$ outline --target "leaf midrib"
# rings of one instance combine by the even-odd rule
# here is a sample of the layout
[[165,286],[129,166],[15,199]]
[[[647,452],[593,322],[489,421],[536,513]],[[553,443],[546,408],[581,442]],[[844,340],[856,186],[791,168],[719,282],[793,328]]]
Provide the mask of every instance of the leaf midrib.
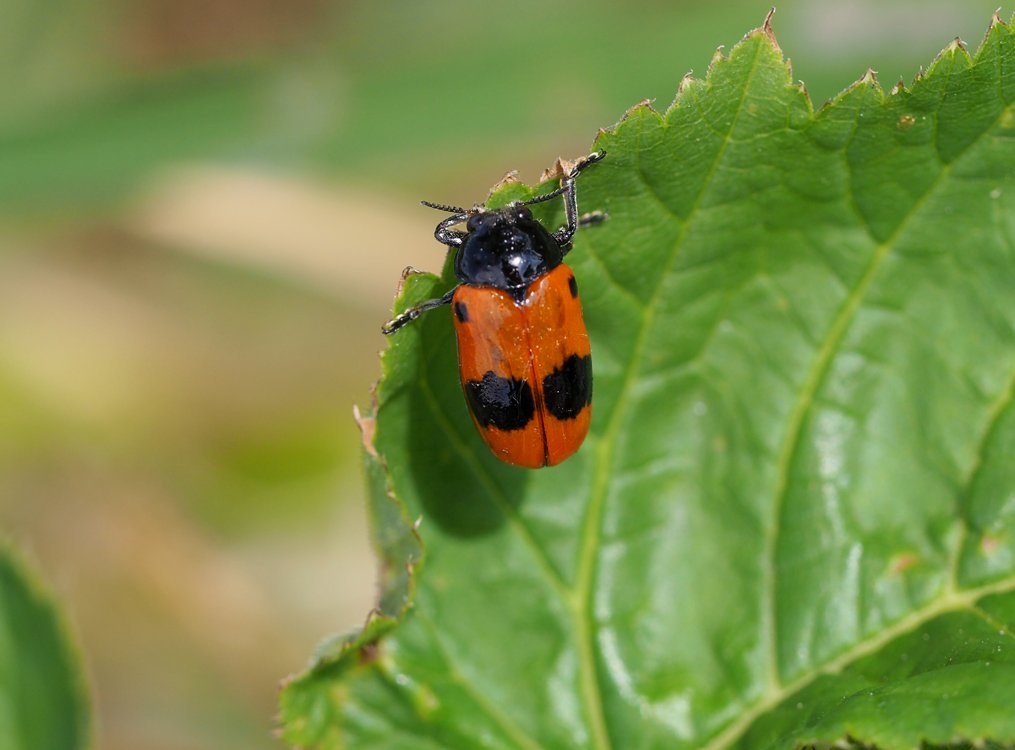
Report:
[[[602,516],[620,427],[627,412],[631,391],[642,362],[650,331],[666,280],[670,275],[703,200],[715,176],[738,123],[756,71],[762,47],[756,46],[736,109],[710,168],[687,215],[650,299],[642,310],[642,321],[631,355],[631,364],[621,388],[602,441],[597,447],[596,474],[593,481],[589,505],[582,526],[582,544],[579,553],[573,600],[571,606],[578,643],[580,676],[583,702],[592,725],[594,746],[599,750],[608,750],[612,748],[594,650],[594,626],[591,595],[594,581],[597,556],[602,534]],[[659,198],[650,184],[642,175],[642,182],[653,197]],[[644,120],[638,133],[639,145],[636,151],[640,176],[640,142]],[[667,204],[668,212],[677,217]]]
[[[949,162],[945,163],[935,179],[901,219],[887,239],[877,245],[868,266],[840,309],[818,351],[790,418],[779,461],[777,491],[772,505],[765,559],[766,584],[763,589],[769,626],[769,673],[773,681],[754,706],[744,711],[737,720],[705,746],[705,750],[718,750],[735,741],[756,719],[820,675],[838,671],[859,657],[872,653],[896,637],[945,612],[970,607],[981,596],[1015,589],[1015,577],[1003,579],[992,585],[962,592],[950,590],[923,609],[917,610],[872,638],[861,642],[839,657],[803,674],[787,685],[779,679],[775,610],[776,592],[775,559],[779,528],[778,521],[788,487],[788,479],[815,396],[823,383],[835,354],[883,263],[914,220],[962,159],[994,128],[1012,107],[1006,103],[994,121]],[[674,248],[651,298],[643,310],[643,321],[631,357],[632,363],[598,452],[597,473],[586,519],[580,556],[577,593],[584,592],[585,616],[591,621],[590,596],[595,554],[601,533],[600,519],[619,427],[626,409],[630,387],[638,368],[664,282],[671,272],[676,259],[738,122],[757,64],[759,52],[757,47],[734,118],[675,243]],[[593,670],[598,713],[603,716],[602,697],[592,649],[592,626],[581,630],[587,645],[581,651],[581,662],[586,670]],[[596,746],[601,749],[610,748],[608,730],[605,744]],[[871,229],[858,212],[861,223],[870,235]],[[592,519],[594,535],[587,533]],[[650,184],[643,180],[647,188],[655,195]],[[965,528],[964,518],[958,521]]]

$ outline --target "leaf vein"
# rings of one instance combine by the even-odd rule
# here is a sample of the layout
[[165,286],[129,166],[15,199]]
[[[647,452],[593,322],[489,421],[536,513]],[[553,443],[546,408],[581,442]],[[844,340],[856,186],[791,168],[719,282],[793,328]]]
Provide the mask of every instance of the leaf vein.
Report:
[[[689,220],[682,222],[681,229],[648,303],[643,309],[642,320],[631,355],[631,363],[598,450],[597,470],[582,528],[583,543],[580,549],[572,609],[576,627],[579,655],[579,673],[582,677],[582,696],[591,723],[594,746],[600,750],[613,747],[606,721],[599,673],[595,661],[592,598],[596,554],[601,542],[603,509],[620,426],[623,419],[662,291],[687,236],[687,227],[699,206],[719,167],[746,101],[748,92],[757,70],[760,46],[756,46],[735,113],[730,120],[730,131],[719,146],[708,173],[704,176],[695,201],[688,213]],[[675,218],[681,219],[654,191],[640,165],[641,148],[636,151],[639,157],[638,170],[646,187]],[[639,129],[638,142],[640,147],[641,133]],[[644,127],[643,118],[639,124]]]
[[514,721],[497,707],[496,703],[489,699],[461,669],[451,655],[452,651],[446,648],[441,639],[437,628],[430,618],[417,608],[416,614],[429,632],[440,658],[448,668],[449,675],[473,700],[480,709],[507,735],[521,748],[528,750],[540,750],[540,745]]
[[640,311],[644,309],[645,305],[643,301],[632,291],[618,282],[602,259],[594,249],[594,244],[586,239],[584,256],[589,258],[594,265],[596,265],[602,275],[612,288],[614,288],[630,301]]
[[531,531],[521,518],[485,468],[478,460],[473,452],[467,449],[464,441],[450,423],[437,402],[434,393],[424,370],[420,379],[422,392],[435,421],[475,475],[507,521],[509,526],[529,551],[547,581],[555,591],[562,595],[566,593],[567,588],[562,576],[534,538]]
[[984,467],[986,454],[996,434],[998,425],[1002,418],[1015,403],[1015,368],[1009,375],[1006,385],[988,411],[988,418],[970,470],[958,494],[957,522],[959,526],[959,533],[951,557],[949,568],[949,589],[959,590],[959,569],[961,565],[963,549],[968,538],[970,523],[965,513],[971,491]]
[[981,587],[943,595],[922,608],[913,611],[890,626],[864,640],[817,668],[765,695],[760,701],[742,710],[735,721],[713,736],[700,750],[722,750],[730,747],[744,735],[755,721],[767,712],[775,708],[787,698],[805,688],[822,675],[837,674],[862,657],[871,655],[897,638],[914,631],[924,624],[943,614],[972,609],[976,602],[990,595],[1006,594],[1015,591],[1015,576],[1011,576]]
[[[785,440],[779,454],[776,487],[770,520],[764,562],[765,584],[762,589],[763,601],[762,627],[768,631],[770,667],[775,680],[771,690],[777,692],[781,691],[778,666],[777,579],[776,574],[780,521],[788,490],[790,470],[796,459],[801,446],[804,427],[813,405],[815,396],[823,383],[831,363],[878,270],[913,220],[927,204],[933,194],[945,183],[955,166],[973,147],[980,139],[973,139],[951,162],[944,164],[938,175],[900,221],[886,240],[875,248],[871,260],[856,284],[845,300],[828,331],[804,382],[801,394],[790,413]],[[989,132],[1001,119],[1008,109],[1004,108],[984,133]]]
[[981,619],[989,625],[997,630],[999,635],[1005,636],[1009,638],[1015,639],[1015,635],[1007,625],[986,611],[978,603],[974,603],[969,606],[970,612]]

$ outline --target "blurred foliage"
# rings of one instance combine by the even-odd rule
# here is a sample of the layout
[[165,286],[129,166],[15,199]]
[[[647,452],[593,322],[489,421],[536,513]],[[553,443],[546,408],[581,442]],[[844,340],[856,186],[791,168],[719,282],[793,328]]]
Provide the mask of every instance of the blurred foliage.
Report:
[[[269,748],[276,676],[297,668],[318,633],[361,623],[374,591],[363,522],[358,436],[348,413],[352,402],[368,403],[384,321],[402,265],[439,266],[430,212],[413,205],[421,197],[472,204],[508,168],[532,177],[556,156],[583,153],[596,132],[644,97],[668,105],[684,72],[703,72],[717,44],[734,44],[769,8],[755,3],[636,2],[392,3],[250,0],[0,1],[0,271],[0,524],[35,552],[45,573],[69,602],[97,688],[99,745],[114,749]],[[956,33],[975,43],[993,6],[987,1],[878,3],[786,0],[774,23],[816,101],[830,97],[872,65],[886,82],[911,73]]]
[[[105,0],[84,9],[65,0],[43,3],[6,0],[19,24],[7,25],[8,42],[0,75],[16,93],[0,122],[0,212],[10,219],[96,209],[122,197],[156,166],[173,160],[209,158],[347,176],[399,193],[464,185],[478,192],[525,153],[526,165],[546,164],[558,153],[584,149],[597,127],[610,125],[631,105],[646,97],[668,105],[683,74],[703,70],[718,40],[735,41],[747,20],[763,15],[765,7],[745,0],[716,4],[644,0],[623,5],[601,0],[548,3],[528,0],[506,4],[321,2],[308,0],[286,4],[149,0],[127,7]],[[887,9],[874,4],[788,1],[778,9],[781,42],[801,52],[795,69],[820,104],[872,66],[889,82],[912,71],[956,34],[978,43],[986,16],[995,6],[980,0],[963,4],[961,12],[948,2],[898,3]],[[24,45],[32,29],[45,29],[39,44]]]
[[88,702],[78,657],[71,647],[62,622],[53,604],[9,546],[0,543],[0,718],[0,745],[8,750],[75,750],[87,747],[89,740]]

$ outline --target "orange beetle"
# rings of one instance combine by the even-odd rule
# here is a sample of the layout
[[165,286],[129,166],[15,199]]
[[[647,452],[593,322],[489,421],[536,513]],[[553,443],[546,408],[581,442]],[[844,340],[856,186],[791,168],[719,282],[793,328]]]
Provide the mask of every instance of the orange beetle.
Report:
[[[558,464],[579,449],[589,429],[592,393],[591,353],[574,274],[562,261],[579,226],[597,223],[605,217],[599,212],[578,217],[574,181],[582,170],[606,156],[600,150],[580,160],[562,180],[561,188],[548,194],[493,210],[478,208],[470,210],[428,203],[424,204],[454,214],[437,225],[435,239],[458,250],[453,264],[460,283],[438,299],[424,301],[388,322],[381,330],[390,335],[428,310],[451,303],[457,337],[460,378],[472,418],[488,447],[498,458],[512,465],[534,468]],[[535,219],[527,206],[564,196],[567,224],[552,234]],[[466,221],[465,233],[450,227]]]

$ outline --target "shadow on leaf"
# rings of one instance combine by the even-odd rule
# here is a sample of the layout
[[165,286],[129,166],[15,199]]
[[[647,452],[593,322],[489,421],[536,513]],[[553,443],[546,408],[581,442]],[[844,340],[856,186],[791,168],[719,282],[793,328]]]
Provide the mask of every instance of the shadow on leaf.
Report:
[[[408,435],[410,466],[427,521],[432,521],[448,534],[461,537],[483,536],[496,530],[507,520],[505,515],[518,507],[528,480],[528,471],[503,464],[491,455],[476,432],[458,384],[457,353],[453,330],[448,310],[435,311],[419,322],[422,351],[419,373],[410,398],[410,417],[413,428]],[[447,383],[455,383],[455,388],[448,388]]]

